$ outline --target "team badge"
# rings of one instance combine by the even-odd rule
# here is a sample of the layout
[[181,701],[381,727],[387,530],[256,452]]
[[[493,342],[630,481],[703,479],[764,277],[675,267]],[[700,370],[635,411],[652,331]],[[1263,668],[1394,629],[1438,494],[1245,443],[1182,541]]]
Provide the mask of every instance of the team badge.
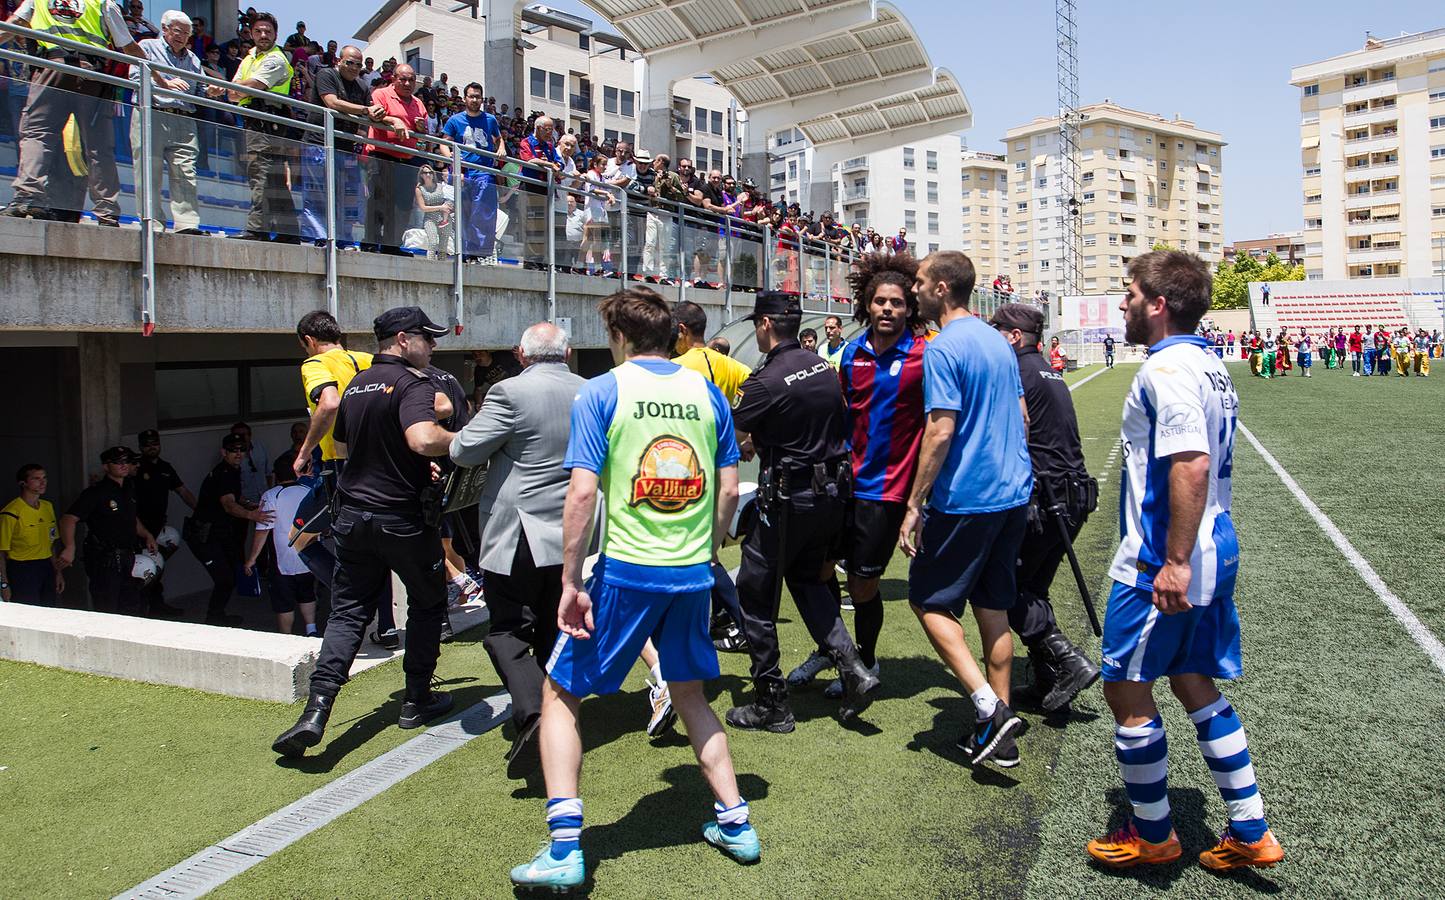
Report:
[[119,510],[118,503],[114,500],[110,500],[108,503],[108,507],[113,513]]
[[662,435],[652,441],[642,453],[632,483],[631,507],[645,504],[660,512],[669,513],[680,512],[703,498],[706,490],[705,478],[696,452],[684,439],[671,435]]

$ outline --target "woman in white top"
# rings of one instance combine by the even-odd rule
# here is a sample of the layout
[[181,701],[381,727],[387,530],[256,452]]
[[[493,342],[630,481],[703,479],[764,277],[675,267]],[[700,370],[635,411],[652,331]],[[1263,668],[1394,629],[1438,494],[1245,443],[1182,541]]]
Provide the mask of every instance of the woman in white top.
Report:
[[599,251],[603,268],[611,262],[608,210],[616,205],[612,199],[612,193],[599,185],[606,184],[605,171],[606,159],[599,155],[591,158],[591,167],[586,174],[588,183],[586,225],[584,230],[583,247],[584,262],[589,271],[595,271],[598,261],[596,257]]

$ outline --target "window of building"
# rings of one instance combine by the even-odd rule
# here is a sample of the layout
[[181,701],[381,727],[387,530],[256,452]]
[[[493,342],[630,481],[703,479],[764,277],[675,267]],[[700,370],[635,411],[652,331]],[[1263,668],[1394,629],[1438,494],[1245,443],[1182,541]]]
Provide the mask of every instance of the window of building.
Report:
[[1020,152],[1026,152],[1028,148],[1027,142],[1019,142],[1014,145],[1014,150]]
[[1432,73],[1437,72],[1445,71],[1445,57],[1440,57],[1429,61],[1428,66],[1428,71]]
[[[972,177],[971,173],[965,172],[961,174],[961,182],[969,182]],[[980,180],[983,180],[982,175]]]
[[1020,213],[1026,213],[1028,210],[1028,202],[1017,202],[1016,205],[1016,211]]
[[930,172],[938,172],[938,152],[933,150],[928,150],[926,153],[926,170]]
[[1027,167],[1027,161],[1019,161],[1015,163],[1015,171],[1021,172],[1026,171]]
[[1445,206],[1434,206],[1432,209],[1432,217],[1439,218],[1445,217]]
[[1040,271],[1048,271],[1051,267],[1051,261],[1046,259],[1039,261],[1039,267],[1038,267]]
[[796,180],[798,176],[798,165],[797,160],[789,160],[787,168],[787,176],[789,180]]
[[973,192],[970,190],[963,190],[961,196],[961,198],[966,200],[971,198]]
[[1082,202],[1086,203],[1090,203],[1094,201],[1095,197],[1095,192],[1085,192],[1082,196]]
[[698,133],[705,133],[707,130],[708,116],[708,110],[701,107],[694,107],[694,130]]
[[1017,270],[1021,273],[1026,273],[1029,269],[1029,263],[1026,261],[1021,261],[1017,263]]
[[972,229],[972,223],[964,223],[961,227],[961,232],[965,234],[971,233]]
[[604,139],[608,141],[616,141],[620,139],[620,136],[618,131],[614,129],[604,129]]
[[1035,180],[1035,186],[1042,189],[1047,187],[1047,177],[1042,177]]
[[916,219],[916,210],[910,209],[904,210],[904,227],[911,231],[915,231],[917,226]]
[[1445,89],[1431,91],[1428,98],[1430,102],[1440,101],[1445,100]]
[[239,419],[262,419],[305,415],[305,410],[296,403],[300,390],[299,371],[293,363],[281,362],[256,362],[158,363],[154,372],[158,427],[169,428],[234,422]]
[[710,111],[710,118],[711,132],[715,135],[723,135],[723,112],[714,110],[716,111]]
[[932,235],[939,235],[940,219],[939,213],[935,212],[927,212],[927,221],[928,233]]
[[530,95],[535,97],[544,98],[546,97],[547,74],[544,70],[533,67],[530,70]]
[[1303,96],[1317,96],[1319,93],[1319,83],[1309,84],[1303,86]]
[[719,149],[713,149],[711,152],[712,169],[722,170],[724,167],[724,152]]
[[1083,237],[1083,246],[1088,247],[1094,247],[1097,243],[1097,236],[1091,235]]
[[915,158],[915,149],[911,147],[904,147],[902,151],[903,157],[903,165],[904,169],[911,170],[915,169],[916,165]]
[[961,206],[961,214],[966,216],[972,214],[972,206],[966,206]]
[[910,202],[916,201],[916,180],[909,178],[905,178],[903,182],[903,197],[905,201]]
[[1034,147],[1039,148],[1046,146],[1048,140],[1048,136],[1044,134],[1039,134],[1034,137]]
[[697,170],[701,173],[708,171],[709,158],[707,149],[703,148],[696,149],[695,163]]
[[636,146],[636,141],[635,134],[631,132],[622,131],[620,135],[620,140],[634,147]]
[[927,183],[927,202],[934,204],[939,203],[939,189],[938,182],[931,181]]
[[603,101],[604,112],[617,115],[619,106],[618,89],[612,86],[604,86],[604,103]]
[[1429,121],[1429,125],[1432,130],[1436,130],[1445,128],[1445,116],[1439,116],[1435,117],[1431,117]]
[[632,118],[635,114],[635,93],[631,91],[620,91],[621,109],[620,113],[623,117]]
[[1445,145],[1440,146],[1435,146],[1431,148],[1430,153],[1432,159],[1445,158]]
[[560,73],[554,73],[548,72],[549,86],[549,99],[554,102],[560,103],[565,101],[565,77]]

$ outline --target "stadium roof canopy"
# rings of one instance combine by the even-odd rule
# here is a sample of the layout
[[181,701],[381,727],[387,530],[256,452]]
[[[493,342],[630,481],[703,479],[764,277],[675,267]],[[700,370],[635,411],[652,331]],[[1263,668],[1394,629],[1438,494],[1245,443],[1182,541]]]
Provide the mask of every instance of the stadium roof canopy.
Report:
[[904,132],[899,141],[968,128],[972,110],[957,80],[945,70],[936,70],[916,32],[896,5],[872,0],[583,0],[606,19],[650,61],[673,78],[706,72],[735,96],[754,124],[770,129],[796,123],[814,145],[844,145],[852,141]]

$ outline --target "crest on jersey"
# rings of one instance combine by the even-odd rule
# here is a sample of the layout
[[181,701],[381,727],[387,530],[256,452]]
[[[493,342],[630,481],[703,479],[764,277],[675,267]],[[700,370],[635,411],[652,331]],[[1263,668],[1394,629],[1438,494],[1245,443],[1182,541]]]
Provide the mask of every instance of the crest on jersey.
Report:
[[49,14],[54,17],[73,19],[78,19],[84,14],[84,7],[81,0],[49,0],[47,5]]
[[661,435],[652,441],[641,454],[632,483],[631,506],[647,505],[660,512],[669,513],[679,512],[700,501],[706,493],[706,483],[696,451],[682,438],[672,435]]

